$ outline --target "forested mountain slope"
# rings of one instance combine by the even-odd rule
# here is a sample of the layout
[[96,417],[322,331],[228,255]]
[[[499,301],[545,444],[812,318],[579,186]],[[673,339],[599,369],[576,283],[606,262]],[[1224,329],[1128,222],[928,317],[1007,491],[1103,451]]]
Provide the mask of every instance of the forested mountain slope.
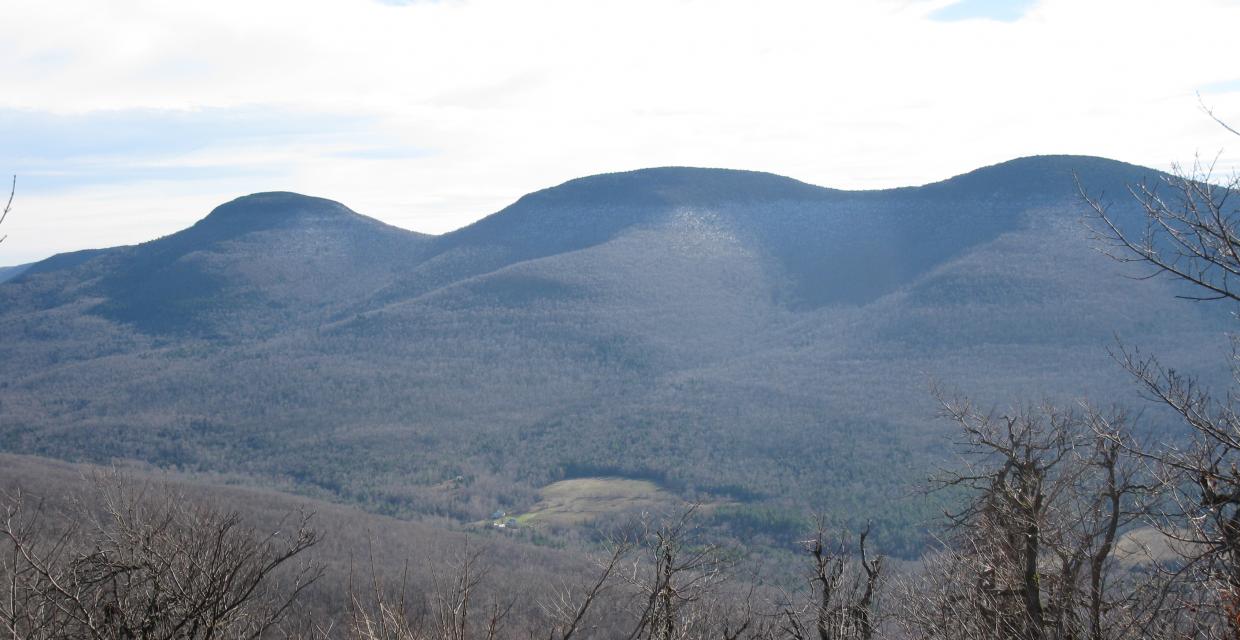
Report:
[[13,278],[23,272],[30,265],[26,264],[21,265],[17,265],[5,267],[0,267],[0,282]]
[[738,529],[770,530],[808,510],[875,518],[891,551],[912,553],[917,521],[931,508],[912,492],[947,445],[927,388],[934,378],[991,399],[1086,396],[1136,401],[1127,378],[1105,353],[1117,336],[1210,375],[1228,366],[1212,349],[1230,323],[1224,312],[1176,300],[1168,282],[1139,282],[1091,247],[1073,174],[1094,193],[1114,194],[1114,214],[1135,228],[1141,217],[1124,199],[1126,184],[1158,178],[1151,170],[1097,158],[1052,156],[1016,160],[923,187],[857,192],[825,189],[766,173],[670,167],[590,177],[528,195],[504,210],[455,232],[432,238],[388,227],[331,202],[292,194],[257,194],[224,205],[190,229],[142,245],[53,257],[0,286],[0,450],[96,461],[119,457],[190,469],[245,474],[259,481],[354,502],[388,513],[432,512],[472,521],[497,508],[524,509],[542,484],[567,476],[611,474],[656,479],[677,492],[728,501]]
[[230,338],[283,332],[305,324],[360,291],[380,288],[420,255],[428,240],[427,236],[397,229],[357,214],[335,202],[288,193],[260,193],[221,205],[189,229],[136,246],[62,254],[28,267],[10,293],[31,296],[25,307],[46,309],[87,299],[98,302],[88,310],[91,314],[135,329],[144,334]]

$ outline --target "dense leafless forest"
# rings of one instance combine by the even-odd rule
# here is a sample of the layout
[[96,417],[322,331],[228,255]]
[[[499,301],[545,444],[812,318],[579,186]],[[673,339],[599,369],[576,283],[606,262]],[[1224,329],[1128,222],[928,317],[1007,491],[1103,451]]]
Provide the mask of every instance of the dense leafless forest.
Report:
[[[117,459],[273,487],[400,517],[480,521],[496,510],[529,513],[550,483],[580,478],[617,477],[650,482],[683,500],[705,503],[704,526],[752,547],[792,550],[804,534],[806,513],[820,513],[855,530],[871,524],[873,545],[898,558],[916,559],[930,540],[943,497],[919,491],[934,469],[952,463],[948,423],[937,420],[928,382],[939,379],[992,404],[1132,397],[1132,379],[1105,354],[1116,335],[1215,385],[1227,381],[1227,360],[1218,355],[1233,322],[1223,305],[1185,305],[1183,286],[1167,279],[1147,281],[1095,251],[1080,224],[1087,211],[1072,178],[1105,195],[1119,229],[1140,234],[1145,218],[1126,185],[1164,179],[1158,172],[1101,158],[1052,156],[1019,159],[918,188],[843,192],[757,172],[670,168],[588,177],[532,194],[476,224],[443,236],[424,236],[385,225],[326,200],[285,193],[251,195],[219,207],[192,227],[143,244],[54,256],[0,284],[0,450],[106,465]],[[1137,426],[1160,434],[1179,430],[1166,411]]]

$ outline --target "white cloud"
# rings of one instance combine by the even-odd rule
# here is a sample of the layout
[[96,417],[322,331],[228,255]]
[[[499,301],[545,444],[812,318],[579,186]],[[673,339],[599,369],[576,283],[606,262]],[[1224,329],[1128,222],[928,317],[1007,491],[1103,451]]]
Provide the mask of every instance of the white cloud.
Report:
[[[137,163],[151,171],[109,181],[73,180],[73,172],[19,195],[0,264],[105,242],[137,242],[205,214],[210,206],[252,190],[291,189],[341,200],[357,210],[409,228],[440,233],[494,211],[526,192],[589,173],[677,163],[768,170],[827,186],[858,188],[923,183],[1020,155],[1082,152],[1156,166],[1225,148],[1224,164],[1240,167],[1236,144],[1197,110],[1196,90],[1224,116],[1240,117],[1240,93],[1229,89],[1238,75],[1232,44],[1240,8],[1235,2],[1044,0],[1015,21],[930,19],[949,1],[697,0],[455,0],[388,4],[364,0],[292,0],[195,2],[60,0],[10,0],[0,27],[0,106],[91,121],[101,110],[183,112],[192,127],[165,133],[202,141],[192,149],[150,147],[150,136],[117,137],[88,127],[80,134],[107,147],[92,157],[122,168]],[[247,112],[331,115],[312,127],[243,141],[210,117]],[[21,162],[40,142],[27,140],[22,154],[0,151],[0,173],[26,171]],[[82,156],[66,151],[43,161],[81,167]],[[91,216],[65,213],[90,206]]]

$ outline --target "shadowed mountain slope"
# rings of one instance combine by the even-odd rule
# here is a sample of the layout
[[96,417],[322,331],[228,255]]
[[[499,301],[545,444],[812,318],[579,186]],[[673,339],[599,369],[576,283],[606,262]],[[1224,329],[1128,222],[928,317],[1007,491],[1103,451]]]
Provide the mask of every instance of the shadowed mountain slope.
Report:
[[68,303],[89,296],[99,300],[90,313],[152,333],[212,335],[231,337],[253,333],[268,334],[315,321],[348,296],[386,286],[400,269],[418,259],[429,237],[389,226],[353,212],[337,202],[290,193],[260,193],[240,198],[219,207],[188,229],[137,246],[63,254],[33,265],[15,280],[22,288],[47,294],[53,302]]
[[519,262],[584,249],[607,242],[628,231],[663,224],[686,215],[705,215],[780,267],[780,297],[791,306],[812,307],[835,302],[861,302],[875,298],[956,253],[1019,226],[1019,213],[1040,207],[1066,207],[1081,199],[1074,185],[1075,175],[1094,192],[1125,193],[1127,184],[1156,177],[1149,169],[1098,158],[1067,156],[1043,156],[1015,160],[923,187],[876,191],[849,192],[813,186],[773,174],[745,171],[672,167],[587,177],[525,196],[504,210],[434,241],[434,256],[377,297],[379,304],[416,296],[444,285]]
[[[1106,354],[1116,335],[1214,379],[1226,373],[1227,309],[1179,302],[1169,281],[1137,282],[1090,246],[1076,179],[1093,193],[1124,194],[1127,184],[1158,178],[1153,171],[1096,157],[1050,156],[1016,160],[922,187],[856,192],[821,188],[770,174],[710,169],[662,168],[584,178],[523,197],[506,209],[450,234],[430,237],[393,229],[325,200],[289,194],[257,194],[228,203],[188,230],[141,245],[54,257],[0,287],[0,450],[96,461],[128,457],[171,467],[242,474],[395,514],[432,513],[473,521],[497,508],[528,508],[542,484],[573,475],[618,475],[656,480],[681,495],[723,497],[739,506],[717,517],[778,537],[804,509],[877,520],[881,543],[897,553],[915,553],[920,537],[916,524],[935,507],[910,491],[942,455],[944,425],[934,421],[928,381],[941,380],[999,403],[1018,398],[1132,398],[1130,382]],[[1127,224],[1140,225],[1139,210],[1117,197],[1112,211]]]
[[27,269],[31,264],[23,264],[21,265],[17,265],[4,267],[0,267],[0,283],[11,279],[19,275]]

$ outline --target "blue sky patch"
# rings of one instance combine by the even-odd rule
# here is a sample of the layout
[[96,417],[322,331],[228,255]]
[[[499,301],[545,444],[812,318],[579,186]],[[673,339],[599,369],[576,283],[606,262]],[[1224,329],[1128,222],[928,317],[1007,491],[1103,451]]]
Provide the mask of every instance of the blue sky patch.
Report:
[[1229,80],[1216,82],[1204,85],[1199,87],[1198,91],[1203,94],[1216,94],[1236,92],[1240,92],[1240,78],[1237,78]]
[[[48,192],[75,186],[157,180],[190,180],[262,175],[275,178],[288,170],[245,161],[244,151],[297,148],[319,151],[323,157],[358,158],[408,158],[429,155],[428,150],[400,144],[382,131],[382,122],[367,116],[293,111],[274,107],[248,107],[223,109],[177,110],[132,109],[69,114],[0,108],[0,165],[19,175],[28,192]],[[198,151],[217,151],[229,159],[220,165],[189,161],[186,157]]]
[[1019,20],[1036,4],[1036,0],[962,0],[951,5],[935,11],[930,15],[931,19],[944,22],[981,19],[1003,22],[1014,22]]

